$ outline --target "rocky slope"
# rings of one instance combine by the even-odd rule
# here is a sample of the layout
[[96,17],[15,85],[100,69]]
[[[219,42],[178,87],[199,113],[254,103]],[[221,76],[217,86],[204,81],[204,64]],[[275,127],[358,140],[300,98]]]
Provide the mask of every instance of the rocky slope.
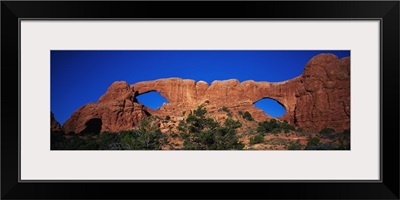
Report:
[[[103,96],[99,98],[98,103],[89,103],[76,110],[64,124],[62,128],[67,133],[79,133],[83,131],[101,132],[108,131],[115,132],[134,128],[144,118],[151,115],[159,116],[163,118],[170,115],[171,119],[183,120],[190,110],[196,109],[200,105],[205,106],[210,115],[214,114],[216,118],[220,117],[217,113],[222,107],[226,107],[233,113],[249,111],[256,121],[261,121],[272,118],[252,104],[267,97],[277,100],[288,112],[279,119],[286,120],[291,124],[309,131],[317,131],[327,127],[340,131],[350,128],[350,57],[339,59],[333,54],[321,54],[311,59],[306,65],[303,74],[291,80],[276,83],[248,81],[240,82],[234,79],[222,81],[214,81],[210,85],[202,81],[186,80],[178,78],[161,79],[152,81],[141,82],[130,85],[125,82],[114,82]],[[148,108],[137,101],[136,97],[152,91],[157,91],[169,101],[156,111]]]

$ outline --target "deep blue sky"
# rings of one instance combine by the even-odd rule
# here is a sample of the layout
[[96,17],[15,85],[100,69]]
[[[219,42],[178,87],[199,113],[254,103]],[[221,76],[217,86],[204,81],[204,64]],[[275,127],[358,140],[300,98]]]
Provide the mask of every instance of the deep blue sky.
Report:
[[[218,50],[186,50],[128,51],[90,51],[86,50],[68,51],[52,50],[51,55],[51,110],[54,114],[57,121],[63,124],[76,109],[90,102],[97,102],[98,98],[105,93],[108,87],[115,81],[125,81],[131,84],[141,81],[155,80],[161,78],[179,77],[184,79],[203,80],[210,84],[215,80],[237,79],[241,82],[247,80],[277,82],[290,79],[300,75],[309,59],[321,53],[333,53],[340,58],[350,56],[350,51],[268,51],[258,50],[254,51],[246,50],[228,50],[224,51]],[[162,97],[158,98],[151,93],[138,99],[149,107],[156,108],[161,105]],[[277,107],[266,104],[262,109],[273,116],[278,116],[283,114]]]

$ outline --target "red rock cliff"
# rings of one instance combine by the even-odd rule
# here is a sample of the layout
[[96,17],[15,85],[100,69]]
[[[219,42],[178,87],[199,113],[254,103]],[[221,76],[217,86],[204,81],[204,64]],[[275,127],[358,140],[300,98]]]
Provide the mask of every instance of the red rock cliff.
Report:
[[[318,131],[327,127],[340,131],[350,128],[350,58],[339,59],[333,54],[321,54],[311,59],[306,65],[303,74],[291,80],[276,83],[248,81],[240,82],[234,79],[222,81],[215,81],[210,85],[203,81],[185,80],[177,78],[162,79],[136,83],[129,86],[126,82],[114,82],[103,96],[95,103],[90,103],[76,110],[63,126],[66,133],[71,132],[77,133],[86,129],[89,120],[94,119],[101,121],[101,132],[108,131],[117,131],[131,129],[148,115],[173,116],[177,117],[182,116],[184,111],[193,110],[202,104],[210,112],[217,110],[224,106],[233,111],[249,111],[255,120],[262,121],[271,117],[252,105],[263,98],[271,98],[277,100],[287,111],[285,115],[280,118],[306,130]],[[150,109],[137,102],[136,97],[151,91],[157,91],[170,102],[155,110]]]

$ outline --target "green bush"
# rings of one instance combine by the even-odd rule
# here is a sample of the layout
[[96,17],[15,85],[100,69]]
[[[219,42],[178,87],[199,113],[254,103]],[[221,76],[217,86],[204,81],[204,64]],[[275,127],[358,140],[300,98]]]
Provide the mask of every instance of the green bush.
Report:
[[202,107],[204,106],[200,106],[195,110],[193,111],[195,112],[193,112],[195,116],[200,117],[204,117],[207,112],[206,108]]
[[311,150],[320,145],[320,139],[316,137],[310,137],[308,140],[308,141],[307,145],[305,149],[310,150]]
[[206,111],[204,108],[204,112],[199,110],[203,110],[200,106],[196,111],[194,111],[194,115],[189,114],[185,126],[187,126],[188,130],[182,129],[184,133],[182,138],[184,139],[183,148],[185,150],[223,150],[242,149],[245,145],[239,141],[239,136],[236,131],[236,129],[242,126],[240,122],[229,118],[225,122],[223,127],[217,122],[214,119],[205,117]]
[[65,140],[64,135],[63,133],[57,132],[51,132],[50,142],[51,144],[51,150],[55,150],[62,149],[62,146]]
[[350,142],[345,143],[344,141],[340,140],[339,143],[339,147],[338,145],[337,150],[350,150]]
[[265,133],[269,133],[272,129],[268,121],[269,120],[264,120],[266,121],[260,122],[258,123],[257,132],[264,134]]
[[304,145],[302,145],[298,142],[290,142],[288,146],[287,147],[288,150],[302,150],[303,146]]
[[279,128],[275,128],[270,132],[275,135],[276,135],[280,133],[280,129]]
[[154,119],[150,117],[142,121],[139,126],[139,130],[120,131],[122,132],[114,133],[106,132],[89,137],[85,136],[85,134],[75,134],[69,135],[67,139],[61,135],[51,134],[51,149],[74,150],[155,150],[161,149],[162,143],[165,139],[160,131],[156,125],[152,123]]
[[341,138],[346,141],[350,141],[350,130],[346,130],[341,134]]
[[254,120],[251,115],[247,110],[245,113],[243,113],[242,117],[247,120],[250,121],[254,121]]
[[275,119],[271,119],[269,123],[272,129],[279,128],[280,128],[280,126],[279,122]]
[[325,128],[323,129],[318,133],[323,134],[325,134],[323,135],[328,134],[335,133],[335,130],[331,128]]
[[177,138],[179,135],[177,133],[173,132],[171,132],[170,135],[172,138]]
[[258,144],[261,143],[265,142],[265,140],[263,136],[264,135],[259,134],[255,135],[256,136],[250,138],[250,145]]
[[285,120],[284,121],[281,125],[282,129],[286,132],[293,131],[295,130],[295,127],[291,125]]
[[230,128],[235,129],[239,128],[243,125],[237,120],[236,121],[231,118],[227,118],[224,124],[226,126]]
[[99,149],[99,145],[97,141],[95,140],[90,140],[85,142],[83,142],[85,143],[81,145],[77,148],[80,150],[97,150]]
[[223,106],[222,109],[222,111],[227,112],[225,113],[230,113],[230,111],[227,107]]
[[315,146],[308,146],[307,145],[306,150],[337,150],[338,148],[337,146],[331,143],[321,143]]
[[299,133],[304,133],[305,132],[304,129],[299,127],[299,129],[298,127],[295,131]]
[[266,120],[262,122],[259,123],[257,128],[257,132],[262,133],[270,133],[272,130],[274,134],[275,134],[279,133],[282,129],[281,123],[275,119],[270,119],[272,120]]

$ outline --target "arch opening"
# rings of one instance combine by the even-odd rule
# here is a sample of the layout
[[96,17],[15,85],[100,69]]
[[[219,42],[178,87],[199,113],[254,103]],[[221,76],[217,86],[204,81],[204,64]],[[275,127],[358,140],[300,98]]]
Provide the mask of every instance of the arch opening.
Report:
[[102,128],[102,120],[99,118],[93,118],[91,119],[85,123],[85,129],[80,133],[86,133],[99,134]]
[[278,101],[274,99],[270,98],[264,98],[254,103],[254,106],[264,111],[264,113],[265,113],[275,118],[278,118],[282,116],[286,113],[286,110],[284,106]]
[[154,110],[158,109],[159,108],[165,103],[169,103],[167,99],[160,94],[159,92],[155,91],[150,91],[141,94],[136,97],[139,102],[148,107]]

